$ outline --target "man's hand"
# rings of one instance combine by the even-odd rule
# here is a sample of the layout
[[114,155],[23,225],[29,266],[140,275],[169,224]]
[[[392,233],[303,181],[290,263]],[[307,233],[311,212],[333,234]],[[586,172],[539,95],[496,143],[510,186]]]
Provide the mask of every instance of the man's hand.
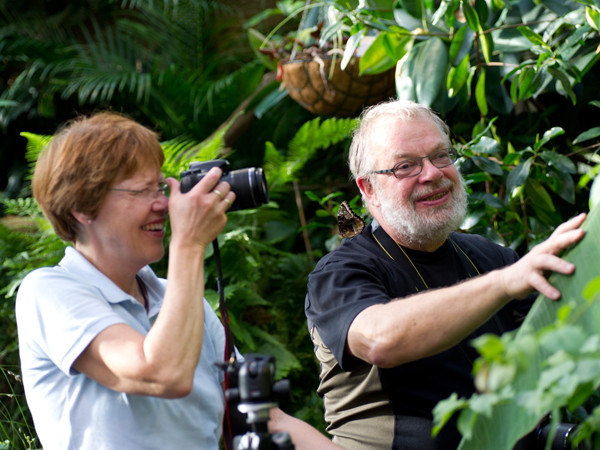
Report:
[[558,255],[566,249],[579,242],[583,237],[585,233],[580,227],[586,218],[586,214],[582,213],[557,227],[549,238],[535,247],[516,263],[505,268],[500,271],[501,278],[507,298],[523,298],[534,290],[553,300],[558,300],[561,294],[554,286],[549,283],[547,278],[551,272],[555,272],[567,275],[572,274],[575,270],[575,265],[562,259]]

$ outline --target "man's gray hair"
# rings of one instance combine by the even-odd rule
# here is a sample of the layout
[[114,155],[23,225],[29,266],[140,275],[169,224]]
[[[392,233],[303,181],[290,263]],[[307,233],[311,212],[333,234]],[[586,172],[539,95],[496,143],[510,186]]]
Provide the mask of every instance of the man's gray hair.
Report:
[[370,149],[371,139],[371,133],[374,128],[374,124],[382,117],[387,116],[392,116],[403,122],[418,120],[430,120],[437,126],[441,133],[448,140],[448,146],[450,146],[449,128],[443,120],[429,108],[409,100],[391,100],[366,108],[362,113],[359,119],[359,124],[353,133],[352,141],[349,149],[348,164],[351,172],[354,179],[365,176],[374,170],[373,166],[374,162]]

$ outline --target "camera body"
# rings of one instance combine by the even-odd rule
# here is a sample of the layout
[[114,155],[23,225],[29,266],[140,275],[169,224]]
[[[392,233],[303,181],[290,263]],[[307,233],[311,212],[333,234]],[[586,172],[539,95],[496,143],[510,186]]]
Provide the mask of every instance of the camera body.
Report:
[[259,206],[268,202],[269,198],[266,180],[263,169],[254,167],[228,171],[229,161],[222,159],[192,163],[188,169],[181,173],[181,192],[185,193],[191,190],[206,174],[213,167],[219,167],[223,172],[220,180],[229,183],[232,191],[236,194],[236,198],[228,211],[242,210]]

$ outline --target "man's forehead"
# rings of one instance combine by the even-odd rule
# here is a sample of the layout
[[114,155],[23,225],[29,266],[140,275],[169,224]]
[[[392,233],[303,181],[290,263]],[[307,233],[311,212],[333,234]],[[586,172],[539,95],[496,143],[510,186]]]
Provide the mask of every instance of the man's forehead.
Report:
[[380,122],[371,137],[376,156],[387,157],[409,157],[424,151],[428,152],[449,146],[447,140],[435,123],[428,119],[420,118],[408,121],[390,117],[390,118]]

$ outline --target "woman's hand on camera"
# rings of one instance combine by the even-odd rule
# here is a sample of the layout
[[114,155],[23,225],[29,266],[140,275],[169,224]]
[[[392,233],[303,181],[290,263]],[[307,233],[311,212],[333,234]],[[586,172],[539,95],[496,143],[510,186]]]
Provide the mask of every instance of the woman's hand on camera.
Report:
[[227,221],[226,213],[235,199],[235,193],[231,191],[229,184],[220,180],[222,173],[221,169],[214,167],[187,193],[182,194],[180,190],[180,182],[171,177],[166,180],[171,192],[169,202],[169,212],[172,235],[171,240],[181,240],[189,245],[195,243],[199,244],[205,248],[215,239],[225,226]]

